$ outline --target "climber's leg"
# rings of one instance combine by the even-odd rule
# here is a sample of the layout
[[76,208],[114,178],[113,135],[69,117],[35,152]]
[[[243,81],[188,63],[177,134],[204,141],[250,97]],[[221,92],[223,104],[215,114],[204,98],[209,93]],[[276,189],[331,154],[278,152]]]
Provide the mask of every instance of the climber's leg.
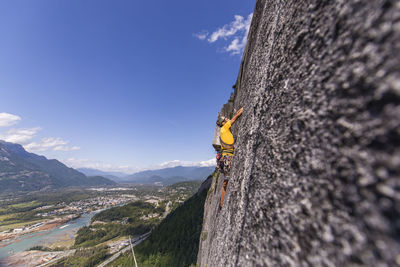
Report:
[[223,171],[224,175],[229,175],[232,161],[232,155],[225,155],[222,157],[223,167]]
[[218,159],[217,164],[219,172],[225,174],[224,165],[224,156],[222,156]]

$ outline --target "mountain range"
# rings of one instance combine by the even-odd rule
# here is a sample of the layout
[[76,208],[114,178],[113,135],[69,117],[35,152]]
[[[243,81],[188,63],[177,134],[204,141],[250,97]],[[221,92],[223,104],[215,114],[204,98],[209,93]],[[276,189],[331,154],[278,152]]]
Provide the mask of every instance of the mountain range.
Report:
[[57,160],[53,159],[49,160],[46,157],[27,152],[21,145],[7,142],[0,140],[0,192],[30,191],[41,190],[73,186],[87,186],[110,185],[117,183],[101,176],[95,176],[89,177],[78,171],[65,165]]
[[103,176],[120,183],[150,184],[158,184],[167,185],[172,184],[177,182],[195,180],[202,180],[213,172],[215,168],[214,166],[207,167],[189,166],[191,167],[183,166],[176,166],[178,167],[173,167],[154,170],[148,170],[135,173],[130,175],[126,175],[122,176],[121,173],[111,172],[104,172],[99,170],[93,169],[83,168],[77,169],[87,175],[99,175]]
[[67,166],[55,159],[47,159],[46,157],[27,152],[21,145],[7,142],[0,140],[0,192],[33,191],[51,189],[72,186],[92,186],[113,185],[117,183],[156,184],[167,185],[182,181],[199,180],[204,178],[214,171],[214,167],[197,167],[193,166],[189,167],[180,166],[176,167],[144,171],[128,175],[118,172],[106,172],[94,169],[84,168],[76,170]]
[[149,170],[140,172],[124,177],[124,182],[137,183],[160,183],[164,185],[172,184],[180,181],[201,180],[208,176],[213,172],[215,168],[214,166],[208,167],[199,167],[193,166],[189,167],[181,166],[175,167],[156,170]]
[[123,172],[107,172],[96,169],[90,168],[77,168],[76,170],[88,176],[92,176],[99,175],[105,177],[114,177],[112,178],[119,180],[117,179],[129,175]]

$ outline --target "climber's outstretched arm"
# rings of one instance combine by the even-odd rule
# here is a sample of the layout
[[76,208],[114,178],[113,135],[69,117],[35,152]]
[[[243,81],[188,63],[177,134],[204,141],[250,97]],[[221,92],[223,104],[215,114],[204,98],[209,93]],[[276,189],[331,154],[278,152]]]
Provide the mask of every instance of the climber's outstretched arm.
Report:
[[232,124],[236,121],[238,117],[240,117],[243,111],[243,107],[239,109],[234,116],[230,121],[231,121],[231,125]]

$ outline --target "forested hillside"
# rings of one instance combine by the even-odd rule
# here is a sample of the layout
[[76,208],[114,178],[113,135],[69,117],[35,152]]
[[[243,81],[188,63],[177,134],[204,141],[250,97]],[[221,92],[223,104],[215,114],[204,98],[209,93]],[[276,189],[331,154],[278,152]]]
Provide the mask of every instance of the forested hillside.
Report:
[[[196,263],[204,209],[204,204],[208,191],[212,177],[211,175],[203,183],[198,192],[186,201],[180,206],[166,217],[153,231],[151,235],[146,241],[135,247],[135,253],[139,266],[147,267],[154,266],[162,267],[165,266],[178,266],[187,267]],[[129,252],[111,264],[114,266],[132,266],[133,262],[132,254]]]
[[72,168],[68,167],[62,163],[54,159],[50,160],[43,156],[36,155],[36,154],[27,152],[21,145],[2,141],[0,139],[0,192],[34,191],[46,189],[51,189],[72,186],[83,186],[114,185],[116,183],[106,178],[98,176],[88,177]]

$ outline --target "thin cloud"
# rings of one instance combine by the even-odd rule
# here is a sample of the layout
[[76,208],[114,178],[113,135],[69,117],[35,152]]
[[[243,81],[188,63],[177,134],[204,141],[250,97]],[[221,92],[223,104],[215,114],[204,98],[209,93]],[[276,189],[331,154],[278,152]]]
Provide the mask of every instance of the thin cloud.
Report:
[[204,167],[215,166],[216,164],[216,160],[214,159],[209,159],[211,160],[201,161],[185,161],[177,160],[169,161],[159,164],[159,165],[154,167],[154,169],[161,168],[165,168],[181,166],[197,166]]
[[227,24],[213,32],[208,40],[208,42],[212,43],[216,41],[221,38],[226,38],[235,35],[237,32],[242,30],[246,28],[246,24],[244,19],[243,17],[239,15],[235,15],[235,20],[229,24]]
[[[4,133],[0,133],[0,140],[4,140],[4,141],[23,145],[25,149],[31,152],[40,152],[49,150],[58,151],[73,151],[81,149],[77,146],[68,146],[69,142],[59,138],[50,137],[42,138],[40,142],[33,142],[33,140],[41,129],[41,127],[35,127],[33,128],[21,129],[17,129],[13,128]],[[5,127],[13,125],[20,121],[21,119],[20,117],[15,115],[2,112],[4,113],[0,113],[0,127]]]
[[230,44],[229,46],[225,48],[226,53],[227,52],[231,52],[233,54],[231,55],[241,54],[241,53],[244,49],[246,45],[248,32],[249,29],[247,29],[246,34],[243,36],[241,41],[240,42],[239,38],[235,38]]
[[73,151],[80,150],[80,147],[78,146],[74,146],[70,147],[66,146],[57,146],[56,148],[55,146],[53,150],[56,151]]
[[19,116],[2,112],[4,113],[0,113],[0,127],[6,127],[11,126],[15,124],[22,119]]
[[205,40],[207,37],[209,33],[206,31],[202,31],[202,32],[194,34],[193,35],[200,40]]
[[78,150],[81,148],[77,146],[67,146],[69,142],[64,140],[60,138],[46,137],[48,138],[42,138],[40,142],[33,142],[28,144],[24,146],[28,151],[33,152],[39,152],[51,150],[56,151],[71,151]]
[[42,129],[39,127],[34,127],[36,128],[22,129],[12,129],[8,130],[5,134],[0,134],[0,139],[8,142],[21,144],[25,144],[35,137],[36,133]]
[[225,41],[229,41],[229,45],[224,47],[223,51],[231,53],[232,55],[241,54],[245,47],[250,26],[253,14],[253,12],[247,16],[246,20],[243,16],[237,15],[234,16],[234,21],[223,26],[219,28],[213,32],[209,35],[204,34],[206,31],[196,34],[195,35],[198,39],[203,40],[207,40],[208,43],[214,43],[221,39]]
[[87,159],[67,158],[69,159],[60,160],[65,164],[73,168],[90,168],[99,170],[107,172],[122,172],[128,174],[136,173],[136,172],[148,170],[155,170],[159,169],[175,167],[180,166],[190,166],[207,167],[216,165],[216,160],[212,159],[203,161],[187,161],[175,160],[169,161],[156,165],[145,167],[139,167],[131,165],[123,165],[111,164],[98,161],[94,161]]
[[85,159],[70,158],[62,160],[63,163],[73,168],[88,168],[95,169],[107,172],[120,172],[128,174],[140,171],[140,169],[136,167],[127,165],[124,165],[110,164],[98,161],[92,161],[94,160]]
[[232,52],[234,54],[238,54],[239,52],[242,48],[242,44],[240,42],[239,44],[239,39],[237,38],[236,37],[226,49],[227,52]]

